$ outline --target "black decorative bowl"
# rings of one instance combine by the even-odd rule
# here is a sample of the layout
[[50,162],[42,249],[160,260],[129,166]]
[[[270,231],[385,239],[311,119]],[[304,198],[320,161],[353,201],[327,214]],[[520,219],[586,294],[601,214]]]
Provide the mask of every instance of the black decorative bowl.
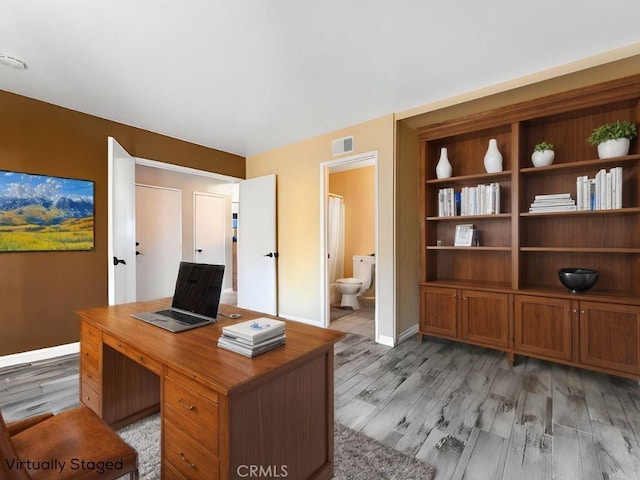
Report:
[[595,270],[583,268],[563,268],[558,271],[559,281],[573,293],[584,292],[592,288],[596,283],[599,277],[599,272]]

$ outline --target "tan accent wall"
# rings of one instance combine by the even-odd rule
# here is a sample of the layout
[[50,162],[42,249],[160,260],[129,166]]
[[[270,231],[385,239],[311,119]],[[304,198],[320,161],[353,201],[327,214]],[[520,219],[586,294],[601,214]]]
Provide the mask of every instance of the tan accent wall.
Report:
[[[377,187],[380,203],[378,212],[380,224],[377,257],[378,263],[379,293],[376,306],[381,320],[379,334],[389,338],[394,338],[393,261],[394,250],[393,219],[394,166],[393,151],[394,115],[388,115],[345,129],[330,133],[260,154],[247,157],[247,179],[269,174],[277,174],[278,257],[278,302],[280,315],[320,323],[320,164],[336,159],[373,151],[378,151]],[[355,152],[333,158],[330,141],[354,134]]]
[[180,165],[242,178],[245,174],[245,161],[242,157],[171,138],[6,92],[0,91],[0,169],[91,180],[95,182],[95,250],[90,252],[0,253],[0,333],[0,355],[74,342],[79,339],[79,321],[73,311],[107,304],[107,137],[112,136],[134,156]]
[[330,174],[329,178],[329,192],[343,196],[345,208],[345,239],[344,274],[346,278],[353,277],[353,255],[369,255],[375,252],[375,167],[372,166]]

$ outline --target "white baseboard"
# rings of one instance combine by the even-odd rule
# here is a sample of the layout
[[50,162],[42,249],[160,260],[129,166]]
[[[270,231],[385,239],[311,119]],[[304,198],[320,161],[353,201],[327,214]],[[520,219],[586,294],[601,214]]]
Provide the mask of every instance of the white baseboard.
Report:
[[415,324],[415,325],[401,333],[399,336],[399,340],[398,343],[400,343],[414,336],[418,333],[419,329],[418,324]]
[[73,343],[35,350],[8,355],[0,356],[0,368],[36,362],[79,352],[79,342]]
[[284,313],[278,313],[278,316],[288,320],[292,320],[295,321],[302,323],[309,324],[315,326],[323,327],[320,323],[319,321],[309,319],[301,317],[298,317]]
[[376,341],[376,342],[390,347],[394,347],[395,346],[395,342],[393,337],[386,336],[382,335],[378,335]]

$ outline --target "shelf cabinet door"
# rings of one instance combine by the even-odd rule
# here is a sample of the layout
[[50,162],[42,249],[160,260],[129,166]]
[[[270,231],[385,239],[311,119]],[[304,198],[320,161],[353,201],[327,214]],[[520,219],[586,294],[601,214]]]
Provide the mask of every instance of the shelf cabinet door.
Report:
[[570,361],[572,357],[572,324],[571,301],[567,299],[516,295],[514,306],[515,311],[514,320],[514,348],[518,351],[546,357]]
[[457,294],[458,290],[454,288],[448,288],[421,286],[420,331],[423,333],[452,338],[456,338],[457,334]]
[[640,312],[638,307],[594,302],[580,302],[580,360],[583,364],[631,373],[640,373]]
[[461,338],[466,340],[505,348],[509,347],[509,302],[510,294],[502,293],[468,290],[463,290],[459,303],[461,318]]

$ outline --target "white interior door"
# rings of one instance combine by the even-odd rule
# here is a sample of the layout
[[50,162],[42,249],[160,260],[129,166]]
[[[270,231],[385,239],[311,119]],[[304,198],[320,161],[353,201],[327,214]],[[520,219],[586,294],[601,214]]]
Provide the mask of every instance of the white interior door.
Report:
[[139,184],[135,186],[136,224],[136,301],[142,301],[173,296],[176,278],[180,262],[182,258],[182,207],[181,200],[182,194],[180,190]]
[[277,258],[276,219],[276,175],[269,175],[240,182],[239,191],[238,236],[238,291],[237,302],[239,307],[273,315],[277,315]]
[[136,301],[136,271],[135,248],[135,160],[113,137],[108,137],[108,266],[109,304],[112,305]]
[[[225,250],[226,232],[226,200],[224,196],[196,192],[194,195],[194,258],[197,263],[218,264],[226,264]],[[225,270],[225,276],[230,273]]]

